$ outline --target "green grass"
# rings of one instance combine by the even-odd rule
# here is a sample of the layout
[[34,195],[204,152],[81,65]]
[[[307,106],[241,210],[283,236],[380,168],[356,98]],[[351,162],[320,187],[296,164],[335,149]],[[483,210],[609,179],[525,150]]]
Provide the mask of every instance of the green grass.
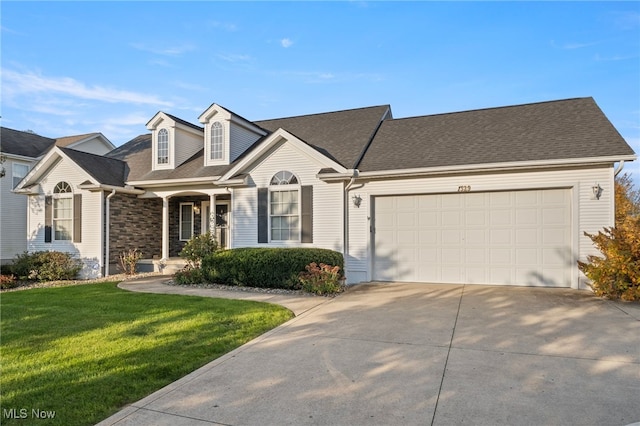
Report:
[[[133,293],[118,289],[115,282],[67,287],[36,289],[1,294],[0,357],[0,421],[1,425],[30,424],[90,425],[102,420],[127,404],[134,402],[286,321],[294,315],[283,307],[256,302],[171,295]],[[55,418],[46,420],[33,417],[40,412],[55,412]],[[24,415],[26,419],[14,419]]]

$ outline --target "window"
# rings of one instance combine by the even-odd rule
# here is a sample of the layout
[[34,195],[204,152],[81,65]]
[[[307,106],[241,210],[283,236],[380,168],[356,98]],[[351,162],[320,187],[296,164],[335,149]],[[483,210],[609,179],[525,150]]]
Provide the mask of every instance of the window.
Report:
[[157,164],[168,164],[169,160],[169,137],[167,129],[162,129],[158,132],[157,139]]
[[291,172],[285,171],[280,171],[271,179],[270,202],[271,240],[276,241],[298,241],[300,232],[299,199],[299,190],[295,187],[290,186],[298,184],[298,179]]
[[211,127],[211,135],[210,158],[212,160],[222,160],[224,157],[224,136],[223,127],[220,122],[214,122]]
[[13,163],[12,173],[13,179],[13,188],[15,188],[18,184],[27,174],[29,170],[29,166],[25,164],[15,163]]
[[179,227],[180,237],[179,237],[181,241],[186,241],[191,239],[193,235],[194,216],[193,203],[180,203],[180,210]]
[[73,196],[71,186],[66,182],[60,182],[54,187],[53,210],[53,223],[54,239],[60,241],[71,240],[73,231]]

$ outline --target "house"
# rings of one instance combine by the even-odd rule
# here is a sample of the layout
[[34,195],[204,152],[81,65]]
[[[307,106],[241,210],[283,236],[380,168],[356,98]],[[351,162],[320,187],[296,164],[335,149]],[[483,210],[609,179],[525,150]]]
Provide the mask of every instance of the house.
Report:
[[21,195],[16,194],[12,191],[27,174],[33,165],[50,149],[54,146],[58,146],[103,155],[114,149],[114,145],[100,133],[94,133],[64,137],[55,139],[41,136],[31,132],[20,131],[0,126],[0,153],[3,157],[4,161],[0,166],[5,173],[0,181],[0,264],[7,264],[17,255],[27,250],[27,222],[26,218],[27,198]]
[[190,238],[210,229],[223,247],[322,247],[344,253],[347,282],[394,281],[521,285],[584,288],[586,283],[575,262],[598,252],[583,232],[595,232],[614,223],[614,177],[635,155],[592,98],[578,98],[470,111],[395,119],[387,105],[253,122],[215,103],[198,116],[199,126],[161,111],[146,124],[148,132],[102,156],[62,147],[52,148],[18,185],[17,191],[28,194],[28,250],[58,249],[73,252],[85,261],[84,275],[95,276],[111,273],[119,252],[138,247],[149,264],[160,269],[172,260]]

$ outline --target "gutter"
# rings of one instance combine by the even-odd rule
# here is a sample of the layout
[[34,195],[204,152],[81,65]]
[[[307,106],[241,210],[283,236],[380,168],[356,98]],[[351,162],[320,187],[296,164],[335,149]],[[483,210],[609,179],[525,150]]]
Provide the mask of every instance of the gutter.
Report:
[[93,185],[95,184],[81,184],[77,187],[84,190],[95,191],[104,190],[109,191],[113,191],[126,194],[137,195],[143,195],[146,191],[141,189],[137,189],[129,186],[121,187],[111,185],[103,184]]
[[622,170],[624,167],[625,160],[620,160],[620,161],[617,167],[614,172],[614,178],[618,176],[618,175]]
[[[495,172],[528,169],[541,169],[565,166],[581,166],[604,165],[620,162],[637,160],[636,155],[628,155],[623,157],[600,157],[556,160],[544,160],[521,162],[495,163],[490,163],[474,165],[465,165],[443,166],[424,168],[402,169],[364,172],[359,172],[358,177],[362,179],[368,178],[372,179],[431,176],[461,173],[478,172]],[[337,181],[351,179],[350,173],[328,173],[317,176],[324,181]]]

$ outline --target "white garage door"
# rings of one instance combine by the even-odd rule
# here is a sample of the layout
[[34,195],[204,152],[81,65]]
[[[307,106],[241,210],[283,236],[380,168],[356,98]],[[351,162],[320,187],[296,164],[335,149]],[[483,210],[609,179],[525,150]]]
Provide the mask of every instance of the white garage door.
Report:
[[432,195],[384,196],[374,198],[374,255],[373,280],[388,281],[524,285],[558,287],[570,287],[573,263],[571,252],[571,212],[570,191],[565,189],[503,192],[464,193]]

